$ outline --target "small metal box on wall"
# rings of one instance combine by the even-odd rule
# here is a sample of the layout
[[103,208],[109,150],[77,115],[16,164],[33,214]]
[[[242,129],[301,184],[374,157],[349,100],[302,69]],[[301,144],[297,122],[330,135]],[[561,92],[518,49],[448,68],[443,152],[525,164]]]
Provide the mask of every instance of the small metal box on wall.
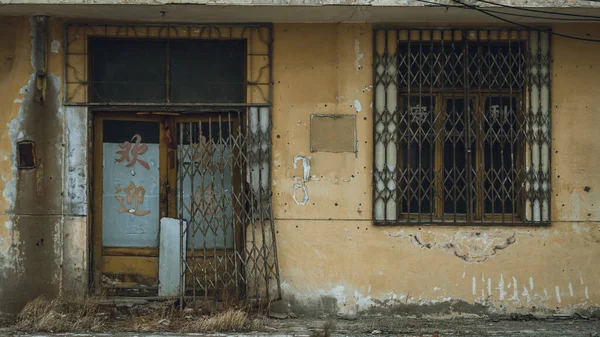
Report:
[[356,116],[351,114],[312,114],[310,124],[310,152],[331,152],[335,153],[352,152],[357,153]]

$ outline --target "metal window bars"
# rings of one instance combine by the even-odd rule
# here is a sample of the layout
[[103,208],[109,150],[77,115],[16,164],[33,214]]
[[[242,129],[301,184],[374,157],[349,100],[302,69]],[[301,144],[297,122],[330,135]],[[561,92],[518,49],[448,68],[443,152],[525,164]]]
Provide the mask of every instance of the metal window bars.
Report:
[[243,299],[267,300],[280,297],[280,289],[275,238],[272,218],[270,180],[270,150],[271,138],[270,113],[268,108],[250,108],[246,119],[240,112],[232,112],[202,121],[178,122],[178,195],[177,208],[181,223],[181,243],[188,253],[182,259],[181,284],[187,285],[180,295],[194,298]]
[[374,223],[381,225],[408,224],[485,224],[547,224],[550,220],[550,56],[549,32],[508,29],[447,29],[443,28],[413,29],[375,28],[374,33],[374,162],[373,207]]

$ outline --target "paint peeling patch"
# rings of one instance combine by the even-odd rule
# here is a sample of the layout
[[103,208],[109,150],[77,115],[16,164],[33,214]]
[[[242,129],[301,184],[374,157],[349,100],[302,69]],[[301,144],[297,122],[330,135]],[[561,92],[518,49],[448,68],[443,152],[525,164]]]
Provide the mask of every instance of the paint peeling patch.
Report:
[[526,285],[525,287],[524,285],[523,290],[522,296],[526,297],[528,305],[531,301],[531,296],[529,294],[529,290],[528,292]]
[[362,69],[360,62],[363,59],[364,55],[364,54],[360,52],[360,43],[358,39],[357,40],[356,38],[354,48],[356,60],[355,58],[355,64],[356,72],[358,75],[358,71]]
[[366,86],[362,89],[362,91],[363,93],[371,91],[373,89],[373,85],[368,85]]
[[572,298],[574,295],[574,293],[573,288],[571,283],[568,284],[569,292],[569,294]]
[[[513,292],[513,296],[509,299],[512,300],[518,301],[519,299],[518,288],[518,284],[517,280],[514,276],[512,277],[513,283],[512,281]],[[510,289],[510,285],[509,283],[509,287]]]
[[[17,164],[16,155],[16,147],[13,145],[10,160],[11,161],[12,175],[11,179],[6,182],[4,190],[2,194],[4,198],[9,204],[9,210],[13,210],[16,197],[16,191],[17,171],[16,162]],[[26,136],[23,132],[21,126],[23,124],[25,111],[27,109],[26,104],[21,104],[19,111],[17,116],[7,124],[9,138],[14,143],[25,138]],[[19,91],[25,95],[21,102],[32,102],[35,97],[31,97],[34,90],[28,90],[34,86],[37,78],[35,74],[31,74],[28,84]]]
[[17,98],[17,99],[14,100],[13,103],[18,104],[22,103],[24,101],[22,100]]
[[363,311],[369,308],[374,306],[375,304],[372,299],[370,295],[364,296],[360,293],[357,291],[355,291],[355,299],[357,310],[358,312]]
[[51,43],[51,52],[54,53],[58,53],[60,48],[60,42],[56,40],[53,40]]
[[[293,164],[294,168],[297,168],[297,162],[302,160],[303,170],[303,174],[302,178],[295,177],[294,179],[295,181],[293,185],[293,198],[294,202],[298,205],[306,205],[309,199],[308,188],[307,190],[306,184],[310,179],[310,164],[311,156],[305,156],[295,155]],[[302,188],[303,194],[302,202],[297,199],[297,191]]]
[[361,103],[357,100],[355,100],[354,103],[355,108],[357,112],[361,112],[362,110],[362,108]]
[[493,231],[480,232],[468,231],[459,231],[450,235],[438,233],[426,232],[418,232],[415,234],[410,234],[403,231],[392,233],[387,233],[389,237],[400,238],[408,238],[412,244],[416,245],[424,249],[439,249],[455,256],[469,263],[481,263],[486,261],[500,251],[505,250],[516,242],[517,232],[509,232],[498,230]]
[[502,302],[507,294],[507,293],[504,289],[504,281],[503,276],[501,273],[499,284],[497,289],[499,290],[499,300]]
[[[355,318],[356,314],[416,317],[452,317],[456,316],[477,317],[493,311],[493,307],[477,303],[472,304],[449,297],[438,296],[435,300],[407,294],[397,294],[393,292],[388,292],[377,295],[373,295],[370,287],[360,289],[356,289],[343,283],[329,285],[334,288],[307,290],[301,290],[286,281],[281,283],[284,301],[288,302],[292,312],[297,314],[318,315],[322,314],[335,315],[339,317]],[[438,292],[441,288],[434,288]]]
[[[6,240],[9,238],[5,237],[0,237],[0,253],[2,253],[2,255],[6,254],[10,248],[12,240]],[[11,221],[5,221],[4,224],[5,230],[6,228],[6,233],[12,233],[13,231],[13,222]],[[7,266],[2,266],[2,270],[3,269]]]

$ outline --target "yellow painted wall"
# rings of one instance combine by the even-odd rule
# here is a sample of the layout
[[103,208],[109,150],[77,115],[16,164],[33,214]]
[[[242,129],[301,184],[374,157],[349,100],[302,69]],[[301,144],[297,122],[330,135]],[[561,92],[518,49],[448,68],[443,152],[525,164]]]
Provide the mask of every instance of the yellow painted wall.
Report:
[[[338,312],[351,314],[361,310],[412,303],[431,304],[456,300],[490,305],[496,311],[538,308],[566,310],[596,306],[600,304],[600,271],[597,260],[600,256],[600,150],[596,129],[600,121],[600,99],[597,92],[600,87],[600,45],[554,38],[552,42],[554,62],[552,96],[553,172],[552,227],[378,227],[372,225],[372,105],[372,33],[370,25],[282,25],[275,25],[273,189],[280,271],[286,299],[300,310],[324,310],[336,298]],[[357,114],[358,154],[309,153],[310,118],[313,113]],[[310,200],[305,206],[297,205],[292,198],[294,178],[302,176],[302,167],[293,168],[293,158],[297,155],[311,155],[311,174],[315,179],[306,183]],[[558,32],[600,38],[600,25],[569,25],[553,27]],[[423,249],[416,241],[432,246]]]
[[[274,28],[273,201],[283,295],[296,310],[308,313],[335,312],[350,314],[382,307],[402,309],[402,305],[448,303],[452,300],[489,305],[494,311],[544,309],[565,311],[600,306],[600,269],[597,262],[600,251],[600,145],[596,140],[596,125],[600,125],[600,96],[597,91],[600,74],[600,45],[554,38],[553,44],[552,207],[553,224],[549,227],[377,227],[372,225],[372,70],[372,29],[371,25],[329,24],[276,24]],[[3,18],[0,23],[0,125],[5,126],[17,119],[24,95],[20,91],[28,82],[32,72],[29,18]],[[12,207],[14,170],[14,136],[3,126],[0,130],[0,258],[1,275],[8,275],[0,283],[0,302],[9,296],[13,282],[5,282],[17,272],[22,242]],[[309,141],[310,115],[316,113],[353,114],[357,116],[358,154],[310,153]],[[63,219],[62,240],[53,243],[64,250],[61,255],[65,266],[69,265],[68,257],[85,255],[85,218]],[[297,155],[311,155],[311,180],[306,183],[310,199],[305,206],[297,205],[291,196],[295,179],[302,176],[302,167],[294,168],[293,159]],[[51,41],[60,41],[60,52],[48,54],[51,74],[62,77],[62,28],[59,21],[51,21]],[[556,31],[600,38],[600,25],[568,25],[555,25]],[[457,306],[455,311],[478,312],[479,306]],[[65,233],[76,227],[80,229],[74,243]],[[420,247],[414,236],[432,248]],[[63,287],[69,284],[59,275]]]
[[[63,67],[61,48],[52,53],[49,47],[47,57],[46,96],[38,87],[31,60],[31,25],[29,17],[0,17],[0,193],[0,312],[17,310],[28,301],[42,294],[58,295],[65,279],[61,273],[65,270],[72,270],[69,265],[63,265],[62,253],[63,247],[63,225],[65,218],[62,213],[63,172],[63,110],[59,102],[60,78]],[[22,140],[35,141],[37,165],[35,170],[16,171],[16,142]],[[57,20],[51,20],[48,26],[49,44],[55,40],[61,45],[62,23]],[[83,242],[79,255],[86,251]]]

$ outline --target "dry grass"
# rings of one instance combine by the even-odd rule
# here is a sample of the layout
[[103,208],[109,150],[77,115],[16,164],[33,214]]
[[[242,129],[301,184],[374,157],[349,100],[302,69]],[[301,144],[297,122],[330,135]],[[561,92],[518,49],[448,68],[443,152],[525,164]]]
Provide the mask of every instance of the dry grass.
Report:
[[247,331],[259,329],[262,327],[262,321],[250,318],[247,311],[240,309],[230,308],[220,312],[215,313],[209,316],[205,316],[190,320],[182,326],[182,331],[189,332],[218,332],[241,331]]
[[115,329],[121,331],[144,332],[150,332],[173,331],[178,330],[181,324],[180,312],[173,305],[165,304],[156,308],[143,310],[139,309],[131,309],[126,315],[122,316]]
[[152,305],[143,305],[130,308],[118,308],[114,306],[101,305],[96,296],[76,301],[67,301],[59,298],[53,299],[43,296],[28,303],[18,316],[17,320],[16,329],[29,332],[77,332],[86,331],[97,332],[101,331],[140,332],[223,332],[259,330],[263,327],[262,320],[251,318],[247,310],[234,307],[230,307],[207,315],[200,311],[189,309],[182,312],[173,303],[163,302],[156,302]]
[[332,320],[327,320],[324,324],[323,328],[320,330],[316,330],[312,331],[310,337],[330,337],[334,331],[336,327],[336,323]]
[[41,332],[90,331],[98,331],[104,328],[106,317],[100,311],[100,306],[95,302],[93,298],[88,298],[76,301],[66,301],[59,298],[51,299],[45,296],[41,296],[27,304],[17,317],[17,329],[26,331]]

